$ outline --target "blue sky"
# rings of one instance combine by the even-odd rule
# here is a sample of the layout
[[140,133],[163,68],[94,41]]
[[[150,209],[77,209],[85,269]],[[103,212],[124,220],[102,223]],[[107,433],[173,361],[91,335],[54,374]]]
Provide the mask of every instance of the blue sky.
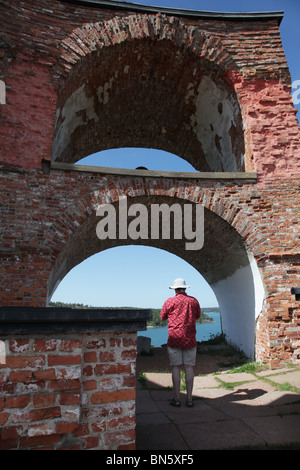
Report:
[[[210,287],[194,268],[176,256],[161,250],[149,247],[135,246],[113,248],[97,254],[93,256],[74,268],[63,280],[58,287],[51,300],[66,302],[76,302],[94,306],[104,307],[123,306],[160,308],[166,298],[174,294],[169,288],[175,278],[183,277],[191,287],[188,292],[198,298],[200,304],[204,307],[214,307],[218,305],[217,301]],[[283,45],[291,75],[292,82],[296,87],[293,91],[300,90],[300,63],[299,59],[300,45],[300,0],[251,0],[251,2],[243,0],[151,0],[145,1],[141,0],[133,3],[203,11],[243,12],[256,11],[284,11],[284,17],[280,27]],[[134,168],[145,165],[148,169],[182,171],[193,171],[192,167],[186,162],[174,155],[161,151],[145,149],[116,149],[111,151],[101,152],[88,157],[79,163],[85,164],[127,168]],[[300,104],[295,103],[295,107],[299,109]],[[295,82],[299,79],[299,85]]]

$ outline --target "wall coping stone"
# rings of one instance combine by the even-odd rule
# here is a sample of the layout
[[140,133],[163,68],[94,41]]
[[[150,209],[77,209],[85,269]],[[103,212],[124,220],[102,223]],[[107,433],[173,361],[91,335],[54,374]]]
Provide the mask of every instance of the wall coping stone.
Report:
[[257,172],[201,172],[163,171],[136,169],[129,169],[82,165],[55,162],[51,164],[51,170],[81,172],[85,172],[103,174],[112,174],[126,176],[142,176],[158,178],[158,177],[171,178],[205,179],[226,180],[244,180],[256,182],[257,180]]
[[112,309],[107,308],[91,309],[80,309],[49,307],[5,307],[0,307],[0,334],[61,333],[96,332],[105,332],[109,331],[116,332],[143,331],[147,329],[147,321],[152,319],[152,309],[140,309],[128,308],[120,309],[116,308]]
[[144,5],[136,3],[108,0],[62,0],[68,3],[80,5],[86,7],[115,9],[119,10],[132,11],[147,13],[159,13],[190,18],[222,19],[236,20],[241,21],[247,20],[249,21],[253,20],[257,21],[258,20],[262,21],[272,19],[278,19],[279,25],[282,20],[284,12],[282,11],[249,12],[225,12],[203,11],[188,9],[182,9],[160,6]]

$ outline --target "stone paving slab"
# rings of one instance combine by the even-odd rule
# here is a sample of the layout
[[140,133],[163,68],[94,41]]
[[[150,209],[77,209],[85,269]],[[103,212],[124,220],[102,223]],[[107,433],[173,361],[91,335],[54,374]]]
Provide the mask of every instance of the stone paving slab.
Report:
[[298,402],[300,401],[300,395],[296,393],[284,391],[279,391],[275,390],[273,391],[268,393],[260,397],[258,403],[261,406],[266,406],[266,405],[274,407],[279,407],[285,405],[289,405],[293,403]]
[[145,413],[137,414],[136,419],[137,426],[138,425],[151,425],[170,424],[171,422],[167,416],[160,412],[155,412],[153,413]]
[[195,377],[194,380],[194,390],[205,388],[210,388],[218,387],[220,384],[217,380],[215,376],[211,375],[208,376],[199,377]]
[[286,416],[270,416],[263,419],[257,418],[246,418],[244,421],[247,425],[269,445],[285,445],[293,443],[300,443],[300,419],[299,415],[288,415]]
[[277,375],[273,375],[273,376],[269,378],[274,382],[281,384],[287,383],[294,387],[298,388],[300,391],[300,371],[291,371],[284,374]]
[[161,401],[158,405],[161,411],[174,423],[193,423],[213,421],[222,420],[227,418],[226,414],[220,410],[212,408],[210,405],[201,400],[195,400],[195,404],[194,408],[187,408],[185,404],[185,399],[184,399],[180,408],[171,407],[168,401]]
[[[255,375],[248,373],[208,375],[204,377],[196,377],[193,395],[195,406],[190,409],[185,406],[185,392],[180,393],[182,404],[180,408],[171,407],[169,401],[173,396],[173,391],[169,387],[172,374],[147,374],[147,382],[141,387],[137,387],[137,397],[136,416],[137,450],[215,450],[244,448],[257,449],[266,449],[270,446],[286,446],[294,444],[300,447],[300,397],[299,388],[300,371],[291,369],[280,372],[266,371],[270,375],[259,373]],[[295,387],[297,391],[280,391],[276,386],[286,382]],[[230,390],[220,386],[217,377],[228,384],[233,384],[234,389]],[[237,381],[238,385],[234,386]]]
[[160,411],[156,403],[151,397],[148,390],[139,390],[136,392],[138,399],[137,401],[136,399],[136,414],[145,413],[153,413],[158,412]]
[[[153,400],[157,402],[157,404],[161,401],[167,401],[171,400],[174,396],[174,394],[173,390],[160,389],[158,390],[151,390],[150,393]],[[185,396],[182,394],[181,393],[182,400],[183,400]]]
[[218,388],[213,388],[207,387],[209,388],[201,388],[193,390],[193,396],[197,398],[201,398],[204,399],[206,398],[211,399],[215,399],[222,398],[228,394],[228,395],[232,393],[232,391],[230,390],[226,390],[223,388],[219,388],[220,384],[218,384]]
[[227,373],[220,373],[222,374],[215,376],[217,377],[222,381],[227,383],[244,382],[248,382],[255,381],[256,379],[254,375],[250,373],[231,373],[233,374]]
[[189,448],[177,427],[173,424],[160,424],[158,425],[151,425],[137,426],[137,433],[136,442],[137,450],[162,450],[166,451],[179,450],[188,450]]
[[[270,369],[265,370],[256,372],[256,375],[260,377],[266,377],[274,375],[276,375],[280,374],[280,370],[276,369],[272,370]],[[284,368],[284,372],[282,373],[286,373],[291,371],[295,371],[295,369],[293,368]],[[298,372],[300,372],[299,370]]]
[[232,449],[242,447],[246,447],[265,448],[265,443],[261,437],[260,437],[244,423],[234,419],[234,420],[213,421],[208,423],[186,424],[179,425],[178,428],[191,450],[213,450]]
[[158,373],[145,373],[149,388],[163,388],[172,387],[172,377],[170,373],[162,373],[156,374]]

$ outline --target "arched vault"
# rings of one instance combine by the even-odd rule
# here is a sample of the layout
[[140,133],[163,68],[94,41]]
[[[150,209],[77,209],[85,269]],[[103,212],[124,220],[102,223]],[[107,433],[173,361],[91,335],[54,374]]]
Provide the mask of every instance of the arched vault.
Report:
[[61,43],[62,52],[61,65],[65,74],[61,84],[57,108],[51,161],[73,163],[88,155],[105,149],[123,147],[139,147],[163,149],[184,158],[199,171],[245,171],[245,152],[242,116],[237,94],[227,80],[227,73],[236,65],[219,38],[198,31],[195,27],[183,25],[180,20],[162,15],[132,16],[101,23],[89,24],[77,29]]

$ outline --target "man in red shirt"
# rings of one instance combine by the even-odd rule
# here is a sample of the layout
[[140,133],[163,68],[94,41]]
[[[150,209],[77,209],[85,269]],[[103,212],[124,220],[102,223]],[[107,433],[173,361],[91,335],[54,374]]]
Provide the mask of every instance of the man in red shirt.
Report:
[[171,367],[172,365],[172,378],[174,389],[175,397],[170,403],[174,406],[181,407],[180,396],[180,366],[184,364],[187,392],[187,399],[186,403],[190,408],[194,405],[192,399],[192,393],[194,378],[194,371],[193,367],[195,364],[197,345],[196,338],[196,320],[200,318],[201,312],[199,302],[193,297],[187,295],[185,291],[187,287],[186,283],[184,279],[176,279],[170,288],[175,290],[175,296],[166,300],[161,310],[160,317],[163,320],[168,320],[168,351]]

